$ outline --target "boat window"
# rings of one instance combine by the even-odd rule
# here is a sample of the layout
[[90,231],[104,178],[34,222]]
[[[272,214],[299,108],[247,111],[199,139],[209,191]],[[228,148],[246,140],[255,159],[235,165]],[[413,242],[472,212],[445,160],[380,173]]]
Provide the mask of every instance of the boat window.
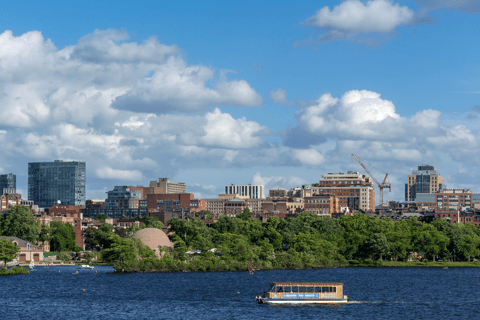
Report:
[[292,292],[299,292],[298,287],[294,286],[293,288],[292,286]]
[[277,292],[284,292],[284,288],[282,287],[277,287]]
[[284,291],[287,292],[292,292],[292,287],[290,286],[286,286],[288,287],[284,287]]
[[335,293],[336,293],[336,287],[332,287],[332,292]]
[[314,292],[314,288],[312,287],[305,287],[304,290],[306,292]]
[[315,292],[314,290],[314,292],[320,293],[322,290],[321,291],[322,287],[314,287]]

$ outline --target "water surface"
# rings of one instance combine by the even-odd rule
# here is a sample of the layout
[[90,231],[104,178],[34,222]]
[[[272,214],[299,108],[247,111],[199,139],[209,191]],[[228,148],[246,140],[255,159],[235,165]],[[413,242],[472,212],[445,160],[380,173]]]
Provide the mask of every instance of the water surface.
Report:
[[[258,271],[253,276],[246,272],[131,274],[114,274],[110,266],[96,266],[94,270],[80,270],[73,266],[59,266],[49,268],[39,267],[29,275],[0,277],[0,314],[6,319],[163,319],[171,318],[180,319],[310,319],[314,318],[337,319],[458,319],[477,318],[480,311],[480,297],[476,294],[480,288],[479,268],[451,268],[447,270],[439,268],[349,268],[305,270]],[[343,282],[345,293],[353,303],[341,306],[328,306],[258,305],[254,298],[268,288],[268,283],[276,281],[323,282]]]

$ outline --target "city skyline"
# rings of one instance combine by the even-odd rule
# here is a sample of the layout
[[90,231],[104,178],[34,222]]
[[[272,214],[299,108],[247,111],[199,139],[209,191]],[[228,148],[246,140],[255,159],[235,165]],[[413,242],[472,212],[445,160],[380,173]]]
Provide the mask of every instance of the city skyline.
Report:
[[[87,199],[101,198],[116,185],[149,185],[149,181],[168,176],[172,182],[185,182],[187,191],[207,199],[221,193],[225,185],[264,185],[266,190],[316,183],[327,173],[354,171],[368,175],[350,155],[354,152],[380,181],[388,172],[393,191],[384,193],[385,200],[401,200],[405,198],[404,186],[411,171],[425,163],[435,166],[449,187],[467,188],[480,192],[477,147],[480,142],[477,126],[480,112],[477,52],[480,6],[474,1],[390,1],[382,0],[364,1],[350,0],[301,3],[245,1],[241,4],[173,3],[159,5],[155,2],[141,1],[136,7],[120,1],[115,7],[87,1],[81,4],[42,2],[25,7],[15,3],[7,3],[0,23],[0,142],[0,174],[15,173],[19,194],[28,195],[28,162],[69,161],[87,162]],[[357,12],[358,19],[344,19],[350,12]]]

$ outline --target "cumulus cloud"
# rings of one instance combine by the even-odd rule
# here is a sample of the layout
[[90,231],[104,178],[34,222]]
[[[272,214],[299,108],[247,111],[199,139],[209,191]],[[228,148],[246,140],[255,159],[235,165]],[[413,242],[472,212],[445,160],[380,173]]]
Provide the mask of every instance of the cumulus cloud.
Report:
[[384,34],[391,33],[398,27],[411,24],[414,20],[415,12],[406,6],[402,6],[391,1],[387,0],[372,0],[365,3],[358,0],[347,0],[331,9],[327,6],[320,9],[312,16],[307,19],[304,23],[305,26],[317,28],[324,31],[315,42],[322,43],[337,40],[354,40],[357,35],[362,34],[382,33]]
[[[106,31],[97,30],[79,40],[77,44],[60,49],[56,47],[50,39],[44,39],[41,32],[33,31],[15,37],[10,30],[0,34],[0,103],[3,107],[0,111],[0,125],[27,128],[43,125],[54,120],[58,122],[68,121],[80,126],[88,126],[96,121],[101,123],[115,115],[120,110],[144,113],[202,112],[216,106],[252,107],[263,105],[263,98],[245,80],[237,79],[228,80],[224,70],[217,76],[214,69],[199,65],[190,65],[181,57],[179,46],[162,44],[154,36],[141,43],[128,42],[128,34],[124,31],[111,29]],[[75,111],[82,109],[81,114]]]
[[291,158],[299,162],[304,165],[313,166],[319,166],[325,163],[325,157],[320,153],[316,150],[312,148],[308,149],[294,149],[290,151]]
[[138,170],[123,170],[113,169],[107,166],[101,168],[97,170],[97,176],[104,179],[119,179],[129,181],[139,181],[143,179],[142,173]]
[[280,88],[276,89],[278,90],[271,90],[269,94],[269,98],[272,102],[276,104],[291,105],[294,103],[290,101],[287,98],[287,93],[284,89]]
[[267,197],[269,190],[280,188],[283,189],[289,189],[293,187],[299,187],[306,184],[309,184],[309,181],[299,177],[291,175],[289,176],[262,176],[260,172],[256,172],[252,178],[250,183],[254,185],[264,185],[265,193]]
[[263,137],[272,134],[268,128],[245,118],[236,118],[219,110],[220,106],[250,107],[263,105],[262,97],[244,80],[235,78],[234,71],[224,70],[217,71],[212,67],[187,64],[180,49],[176,44],[166,45],[153,36],[139,43],[129,41],[126,30],[97,30],[79,39],[76,44],[58,49],[50,39],[44,39],[41,32],[35,30],[15,37],[10,30],[0,33],[0,139],[3,148],[0,157],[2,168],[16,170],[20,187],[25,176],[23,172],[27,162],[69,159],[87,162],[87,196],[100,194],[114,185],[132,181],[145,184],[154,177],[170,175],[184,168],[237,167],[247,166],[264,161],[269,164],[277,158],[275,148],[267,143]]
[[380,98],[380,94],[365,90],[354,90],[346,92],[341,98],[334,98],[329,93],[324,94],[318,99],[314,105],[304,108],[296,114],[299,123],[298,127],[303,128],[309,132],[320,134],[333,134],[340,137],[348,137],[352,136],[368,138],[377,138],[382,139],[386,133],[379,130],[374,130],[377,126],[396,122],[400,117],[395,111],[395,107],[391,101],[385,100]]

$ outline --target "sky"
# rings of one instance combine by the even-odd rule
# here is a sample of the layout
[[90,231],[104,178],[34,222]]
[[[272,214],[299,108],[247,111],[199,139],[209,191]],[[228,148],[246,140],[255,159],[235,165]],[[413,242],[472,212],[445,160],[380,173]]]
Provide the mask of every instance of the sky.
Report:
[[345,0],[318,1],[245,1],[237,2],[199,1],[119,1],[113,2],[89,1],[12,1],[3,3],[0,12],[0,172],[17,174],[17,189],[26,199],[28,192],[28,162],[85,160],[87,168],[87,199],[103,199],[115,185],[147,185],[160,177],[168,177],[174,182],[184,182],[196,198],[216,198],[227,184],[264,184],[266,191],[275,188],[289,188],[315,183],[326,173],[353,171],[367,174],[351,155],[356,154],[380,183],[387,172],[393,190],[384,194],[386,200],[404,201],[404,186],[408,174],[422,164],[432,164],[445,179],[447,188],[468,188],[480,193],[480,134],[478,130],[480,115],[480,3],[476,0]]

